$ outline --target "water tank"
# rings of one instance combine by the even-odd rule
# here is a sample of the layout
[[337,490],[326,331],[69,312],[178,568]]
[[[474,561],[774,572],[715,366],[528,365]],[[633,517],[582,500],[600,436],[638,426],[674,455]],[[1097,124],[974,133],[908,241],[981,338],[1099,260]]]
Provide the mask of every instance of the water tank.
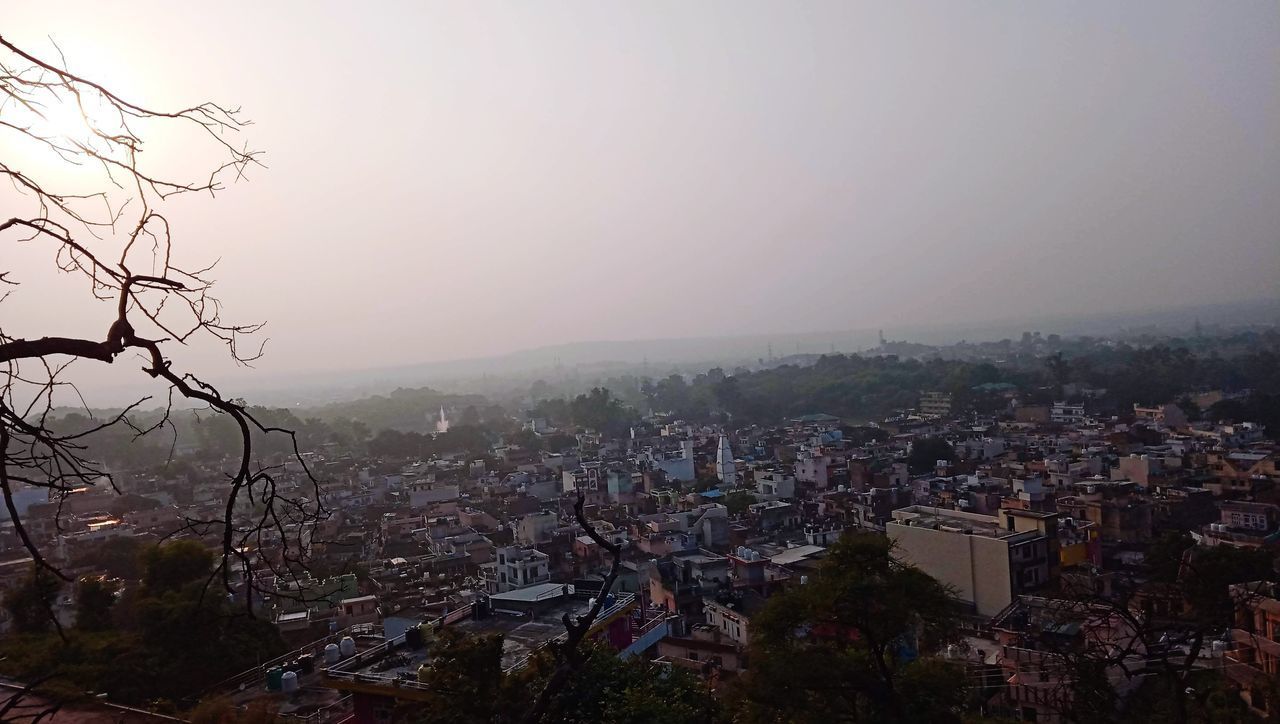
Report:
[[339,642],[339,651],[342,657],[344,658],[352,656],[356,653],[356,645],[354,639],[349,636],[344,636]]
[[267,670],[266,676],[266,683],[268,691],[281,691],[282,676],[284,672],[283,668],[278,666]]
[[336,664],[340,659],[339,646],[333,642],[324,647],[324,660],[326,664]]
[[281,691],[286,694],[292,694],[297,692],[299,688],[298,676],[295,672],[287,671],[282,675],[281,682]]
[[312,654],[308,653],[299,656],[297,661],[299,666],[300,673],[305,674],[312,674],[315,670],[315,658]]

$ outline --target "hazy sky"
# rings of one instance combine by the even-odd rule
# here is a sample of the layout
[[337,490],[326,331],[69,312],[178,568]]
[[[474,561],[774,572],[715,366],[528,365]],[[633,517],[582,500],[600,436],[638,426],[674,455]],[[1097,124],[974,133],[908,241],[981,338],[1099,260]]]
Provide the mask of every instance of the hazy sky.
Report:
[[[232,317],[269,319],[270,346],[261,370],[352,368],[479,355],[566,341],[873,327],[1189,304],[1277,296],[1280,267],[1280,13],[1274,1],[1200,2],[600,2],[95,2],[3,2],[0,34],[46,53],[51,34],[75,69],[151,105],[187,105],[205,98],[242,106],[255,123],[248,136],[270,166],[217,197],[188,200],[170,211],[182,255],[200,263],[221,257],[220,292]],[[64,292],[33,299],[31,290],[0,310],[51,333],[103,334],[109,309],[82,310],[82,297]]]

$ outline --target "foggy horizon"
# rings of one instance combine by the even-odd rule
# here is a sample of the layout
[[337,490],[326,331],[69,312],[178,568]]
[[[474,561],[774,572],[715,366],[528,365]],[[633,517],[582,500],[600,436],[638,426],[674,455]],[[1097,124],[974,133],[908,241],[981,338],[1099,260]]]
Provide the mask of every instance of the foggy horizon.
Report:
[[[867,4],[523,5],[392,4],[370,13],[339,5],[234,5],[196,10],[142,2],[128,18],[95,3],[6,8],[5,37],[45,51],[55,40],[73,71],[112,82],[125,97],[156,107],[182,107],[206,98],[239,106],[253,123],[242,134],[267,165],[210,199],[179,200],[170,210],[178,253],[199,266],[219,258],[218,293],[232,319],[266,322],[267,355],[251,370],[234,371],[217,348],[197,345],[174,352],[185,364],[237,378],[370,368],[485,357],[559,344],[967,324],[1275,299],[1280,250],[1280,17],[1266,4],[1163,3],[1158,6]],[[21,290],[6,303],[21,328],[96,334],[111,313],[71,315],[49,296]],[[35,282],[49,255],[28,247],[15,262]],[[132,377],[131,363],[127,374],[80,365],[90,375]],[[47,288],[80,289],[64,276]],[[157,142],[158,157],[181,154]]]

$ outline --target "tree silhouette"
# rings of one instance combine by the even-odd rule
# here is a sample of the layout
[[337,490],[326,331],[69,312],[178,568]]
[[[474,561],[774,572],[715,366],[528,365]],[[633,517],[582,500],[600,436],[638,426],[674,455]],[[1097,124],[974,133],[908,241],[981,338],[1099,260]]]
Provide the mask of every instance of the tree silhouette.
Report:
[[[186,519],[174,535],[209,536],[219,541],[221,551],[205,585],[220,581],[229,592],[256,563],[259,550],[284,551],[263,559],[268,576],[247,575],[243,603],[251,610],[260,578],[296,577],[305,565],[305,546],[299,538],[312,522],[324,516],[319,485],[290,441],[298,472],[260,463],[254,447],[272,433],[293,439],[293,432],[261,422],[242,401],[222,392],[208,380],[176,366],[168,350],[202,339],[220,344],[234,361],[245,364],[259,357],[263,348],[245,344],[262,325],[228,322],[213,290],[212,265],[192,261],[175,240],[175,226],[164,213],[166,200],[179,196],[219,192],[227,179],[240,179],[258,163],[259,154],[237,139],[248,123],[236,109],[207,102],[176,110],[158,110],[127,100],[103,85],[70,71],[64,58],[45,60],[0,36],[0,131],[5,137],[0,176],[9,181],[19,201],[8,218],[0,217],[0,242],[50,248],[53,272],[83,281],[85,320],[107,303],[113,311],[96,336],[20,336],[14,320],[0,321],[0,492],[19,539],[41,570],[69,581],[47,543],[26,526],[13,492],[22,486],[44,489],[61,514],[67,497],[88,486],[119,490],[109,468],[89,451],[85,438],[109,428],[127,428],[134,438],[173,428],[168,412],[177,399],[208,409],[233,427],[234,455],[220,516]],[[66,372],[74,362],[108,364],[140,360],[144,377],[153,380],[165,413],[146,426],[135,423],[134,414],[154,397],[143,397],[107,419],[96,418]],[[218,158],[178,179],[143,162],[144,131],[190,137],[183,158]],[[54,429],[54,408],[74,400],[85,408],[87,422],[77,430]],[[0,303],[27,281],[11,269],[0,271]]]

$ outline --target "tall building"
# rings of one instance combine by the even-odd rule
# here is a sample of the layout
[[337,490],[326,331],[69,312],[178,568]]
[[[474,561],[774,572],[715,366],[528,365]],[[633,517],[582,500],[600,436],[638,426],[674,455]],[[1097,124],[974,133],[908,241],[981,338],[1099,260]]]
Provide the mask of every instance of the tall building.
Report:
[[721,435],[719,441],[719,445],[716,457],[716,475],[724,483],[736,483],[736,468],[732,451],[727,436]]
[[997,516],[987,516],[961,511],[920,506],[912,506],[892,512],[893,520],[886,523],[886,532],[902,559],[954,588],[958,599],[973,606],[979,615],[993,616],[1005,608],[1020,594],[1029,593],[1050,582],[1057,576],[1058,567],[1057,514],[1005,509]]
[[438,433],[444,433],[449,431],[449,424],[444,407],[441,405],[438,418],[435,424],[435,431]]

